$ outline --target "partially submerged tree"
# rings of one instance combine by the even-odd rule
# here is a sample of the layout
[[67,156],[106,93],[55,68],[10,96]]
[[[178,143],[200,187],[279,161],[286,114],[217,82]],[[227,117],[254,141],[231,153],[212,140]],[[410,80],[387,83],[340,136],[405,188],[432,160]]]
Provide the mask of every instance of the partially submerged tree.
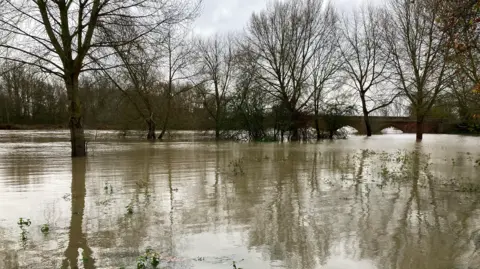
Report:
[[195,87],[191,83],[180,86],[179,82],[191,81],[191,78],[196,74],[188,74],[192,72],[190,67],[195,65],[194,48],[192,40],[188,38],[185,28],[174,25],[170,25],[166,37],[165,42],[159,44],[159,49],[163,51],[163,58],[162,61],[166,62],[163,66],[167,71],[166,81],[163,94],[165,100],[163,120],[161,133],[159,134],[158,139],[162,139],[168,127],[172,108],[172,103],[174,98],[179,95]]
[[252,54],[248,43],[244,42],[241,47],[237,52],[235,56],[235,64],[238,74],[235,78],[235,93],[232,99],[233,115],[235,120],[240,121],[240,127],[248,131],[249,139],[257,141],[261,140],[268,139],[268,136],[265,124],[268,106],[270,102],[269,97],[265,91],[263,83],[259,76],[259,67],[255,55]]
[[[0,45],[0,58],[37,67],[50,74],[60,77],[65,84],[69,101],[69,124],[71,139],[72,157],[86,156],[86,151],[83,120],[84,113],[79,95],[79,75],[83,72],[97,68],[97,60],[108,58],[108,53],[101,49],[115,44],[122,45],[145,38],[150,34],[160,29],[164,24],[178,22],[192,15],[191,3],[187,0],[183,1],[164,0],[160,1],[148,0],[128,0],[124,1],[116,0],[60,0],[56,1],[38,0],[33,1],[21,0],[4,0],[2,4],[2,16],[0,16],[0,36],[9,35],[8,39]],[[127,37],[116,34],[114,41],[105,40],[103,33],[112,31],[119,25],[135,29],[136,35]],[[88,61],[89,57],[94,57],[96,61]]]
[[372,129],[369,117],[371,113],[378,110],[386,107],[393,103],[399,92],[388,88],[389,72],[388,67],[389,51],[383,39],[379,9],[372,6],[360,8],[359,13],[355,13],[351,19],[345,18],[342,30],[343,34],[342,42],[340,45],[342,58],[345,63],[343,70],[348,78],[347,84],[357,92],[360,98],[362,110],[367,136],[372,136]]
[[349,102],[350,97],[344,94],[339,94],[325,101],[325,102],[322,106],[322,115],[327,127],[328,135],[328,139],[333,139],[335,135],[344,135],[337,133],[339,129],[346,126],[345,116],[352,116],[357,112],[355,106]]
[[226,110],[232,85],[234,72],[234,46],[232,38],[228,36],[215,35],[215,36],[199,40],[197,45],[198,55],[198,71],[200,82],[197,91],[202,98],[203,105],[213,120],[215,125],[215,138],[219,139],[226,115]]
[[300,139],[298,130],[301,113],[307,106],[313,94],[312,88],[308,85],[311,71],[309,67],[321,44],[321,39],[324,11],[324,1],[299,0],[297,1],[275,2],[265,10],[251,17],[247,32],[247,40],[251,45],[252,51],[258,60],[261,78],[267,86],[266,89],[270,95],[276,99],[280,106],[288,112],[290,137],[292,141]]
[[135,42],[131,42],[123,45],[113,45],[112,47],[121,63],[119,67],[115,69],[116,73],[112,75],[111,71],[103,70],[104,75],[110,79],[117,89],[121,91],[134,107],[137,113],[146,124],[148,129],[147,140],[156,140],[156,125],[155,116],[157,111],[155,102],[158,102],[158,98],[160,90],[157,78],[158,74],[156,67],[156,61],[158,56],[154,54],[152,55],[139,44]]
[[313,104],[314,121],[316,132],[316,139],[319,140],[322,138],[322,131],[320,128],[321,112],[324,108],[322,106],[325,97],[329,91],[335,91],[339,89],[339,80],[343,80],[339,71],[340,71],[344,64],[339,48],[340,37],[337,14],[335,12],[330,6],[328,6],[320,29],[319,41],[320,45],[315,53],[311,63],[311,85],[313,92],[312,100]]
[[433,0],[412,1],[408,0],[390,0],[390,9],[383,26],[391,60],[394,82],[409,100],[414,108],[414,113],[417,122],[416,138],[420,141],[423,137],[423,124],[430,110],[441,92],[445,90],[447,81],[450,77],[447,62],[447,48],[445,44],[447,40],[447,35],[437,27],[436,22],[440,15],[441,6],[439,1]]

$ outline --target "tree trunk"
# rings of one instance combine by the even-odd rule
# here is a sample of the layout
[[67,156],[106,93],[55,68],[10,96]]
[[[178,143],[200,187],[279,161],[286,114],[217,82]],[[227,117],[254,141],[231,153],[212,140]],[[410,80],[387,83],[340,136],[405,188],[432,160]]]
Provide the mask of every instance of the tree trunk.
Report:
[[321,136],[319,124],[319,118],[318,120],[317,115],[315,115],[315,120],[313,121],[315,121],[316,137],[317,141],[321,140]]
[[159,140],[161,140],[166,132],[168,125],[170,115],[171,107],[171,98],[169,94],[167,104],[167,110],[165,116],[164,122],[163,123],[162,130],[159,136],[158,137]]
[[291,112],[290,125],[290,131],[291,135],[290,140],[293,141],[299,141],[300,139],[298,124],[299,118],[298,113],[297,111],[293,111]]
[[422,141],[423,137],[423,119],[419,120],[417,120],[416,127],[416,140],[418,141]]
[[299,141],[300,139],[298,128],[295,126],[293,126],[291,130],[292,135],[291,136],[290,140],[293,141]]
[[277,135],[278,137],[278,129],[276,121],[276,118],[275,120],[273,132],[273,137],[274,141],[277,141],[278,140]]
[[331,130],[329,132],[329,139],[333,140],[334,134],[335,131]]
[[165,134],[167,129],[169,118],[169,114],[168,110],[162,127],[162,129],[160,135],[158,137],[159,140],[163,139],[164,134]]
[[216,122],[215,127],[215,140],[219,140],[220,138],[220,127],[218,122]]
[[164,135],[166,132],[168,121],[168,116],[165,120],[163,125],[162,128],[160,135],[158,137],[159,140],[162,140]]
[[369,120],[369,116],[368,113],[366,114],[364,114],[364,120],[366,128],[366,132],[367,136],[368,137],[372,136],[372,131],[371,124]]
[[150,118],[146,120],[147,125],[148,129],[147,139],[150,140],[155,140],[156,138],[155,131],[156,125],[152,118]]
[[372,136],[372,132],[371,125],[369,119],[369,113],[367,109],[365,98],[366,97],[362,94],[361,93],[362,110],[363,110],[365,127],[366,127],[366,131],[367,137],[368,137]]
[[86,147],[84,131],[83,120],[83,113],[80,99],[79,95],[78,80],[78,74],[74,74],[69,76],[66,76],[65,80],[67,91],[68,97],[70,101],[69,106],[69,113],[70,115],[69,126],[71,138],[71,157],[82,157],[86,156]]

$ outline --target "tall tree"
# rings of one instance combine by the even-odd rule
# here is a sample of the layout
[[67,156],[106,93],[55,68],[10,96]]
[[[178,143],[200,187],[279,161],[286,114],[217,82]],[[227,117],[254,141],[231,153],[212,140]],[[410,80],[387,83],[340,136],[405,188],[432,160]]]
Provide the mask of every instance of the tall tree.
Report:
[[362,110],[367,136],[372,136],[372,129],[369,117],[370,113],[383,108],[393,103],[398,94],[388,88],[385,82],[389,80],[388,69],[388,65],[389,51],[383,42],[381,24],[380,18],[378,13],[379,9],[372,6],[362,6],[358,12],[355,12],[351,18],[345,18],[342,29],[343,37],[340,45],[342,58],[345,63],[343,70],[346,73],[348,80],[347,84],[357,92],[360,98]]
[[416,1],[404,0],[390,0],[389,5],[389,11],[382,29],[384,31],[391,60],[395,85],[399,85],[400,89],[412,105],[416,119],[416,137],[419,142],[423,137],[423,124],[428,114],[441,92],[446,89],[446,81],[450,78],[446,56],[446,45],[447,35],[437,27],[437,21],[440,15],[441,7],[440,2],[435,0],[420,0]]
[[238,72],[236,77],[235,75],[235,91],[234,98],[232,98],[232,104],[235,116],[237,116],[243,128],[248,132],[250,140],[260,141],[267,138],[267,134],[264,122],[266,117],[268,106],[271,102],[271,96],[268,96],[264,89],[265,86],[263,82],[259,77],[259,68],[258,63],[249,46],[248,42],[241,41],[240,49],[237,52],[235,56],[235,65]]
[[88,58],[104,59],[108,57],[101,48],[110,47],[112,42],[104,39],[104,33],[112,32],[116,26],[130,27],[135,29],[137,35],[125,37],[116,34],[114,44],[124,44],[141,39],[146,38],[149,34],[158,30],[166,23],[172,23],[183,20],[191,15],[189,0],[181,1],[163,0],[159,1],[149,0],[57,0],[53,1],[41,0],[28,1],[24,0],[4,0],[2,6],[3,16],[0,16],[0,27],[1,35],[9,35],[8,39],[0,45],[1,51],[0,58],[39,67],[44,71],[59,77],[64,81],[69,101],[69,124],[71,139],[72,157],[86,156],[86,148],[83,121],[83,111],[81,101],[79,97],[79,75],[83,72],[97,68],[96,61],[89,61]]
[[160,85],[158,79],[157,60],[158,56],[144,48],[142,45],[135,42],[131,42],[121,45],[114,45],[113,48],[120,62],[120,67],[115,69],[116,72],[112,72],[113,70],[103,70],[103,73],[107,76],[117,89],[121,91],[134,107],[139,116],[144,121],[147,126],[147,140],[156,140],[156,123],[155,118],[157,114],[156,103],[160,94]]
[[480,73],[479,69],[480,63],[480,31],[478,31],[480,24],[480,2],[477,0],[461,0],[453,1],[441,0],[442,8],[442,12],[441,17],[438,23],[443,31],[448,35],[447,45],[449,48],[449,59],[453,66],[455,73],[454,79],[450,81],[453,97],[458,107],[460,119],[465,123],[476,126],[477,131],[480,130],[480,106],[478,102],[480,95]]
[[206,109],[215,123],[215,138],[219,139],[221,130],[225,120],[227,105],[229,101],[229,95],[233,81],[234,69],[234,44],[231,36],[225,36],[215,35],[215,36],[199,40],[197,45],[198,53],[199,76],[201,81],[201,87],[197,87],[198,93],[202,96],[204,108]]
[[307,106],[313,94],[312,88],[308,86],[311,73],[310,64],[321,44],[320,40],[324,5],[324,1],[306,0],[295,1],[291,0],[284,2],[274,2],[264,11],[252,15],[247,30],[247,39],[259,62],[261,78],[269,87],[266,88],[269,94],[278,100],[279,106],[288,112],[290,137],[291,140],[299,140],[299,124],[301,113]]
[[180,86],[179,82],[191,81],[191,78],[196,74],[188,74],[193,71],[187,67],[194,65],[196,59],[193,54],[194,52],[194,47],[191,39],[187,37],[186,28],[175,25],[170,25],[165,42],[160,43],[159,47],[164,53],[165,62],[164,66],[167,71],[166,82],[164,93],[164,98],[166,102],[164,111],[162,127],[161,133],[159,134],[158,139],[162,139],[168,127],[172,106],[173,99],[177,96],[187,91],[191,90],[195,86],[188,85]]
[[331,6],[328,6],[324,16],[322,26],[320,29],[319,41],[320,45],[312,60],[311,67],[311,83],[313,90],[313,95],[312,99],[313,105],[313,110],[315,119],[316,139],[319,140],[322,138],[322,131],[320,128],[321,113],[326,108],[321,106],[325,104],[325,96],[329,95],[328,91],[335,91],[339,89],[339,79],[343,80],[339,71],[340,71],[344,64],[338,45],[341,36],[339,31],[338,16]]

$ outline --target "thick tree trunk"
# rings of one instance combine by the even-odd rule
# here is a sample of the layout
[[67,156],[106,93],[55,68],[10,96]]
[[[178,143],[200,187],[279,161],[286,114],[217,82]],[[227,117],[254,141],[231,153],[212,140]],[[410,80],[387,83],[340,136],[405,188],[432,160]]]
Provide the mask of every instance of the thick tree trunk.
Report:
[[217,121],[215,128],[215,139],[218,140],[220,139],[220,128],[218,123]]
[[371,124],[369,120],[369,116],[368,113],[364,115],[364,120],[366,128],[366,133],[368,137],[372,136],[372,131]]
[[290,126],[290,140],[293,141],[299,141],[300,139],[298,124],[299,119],[298,112],[294,110],[292,111],[291,109]]
[[423,138],[423,119],[419,120],[417,120],[416,127],[416,139],[417,141],[421,141]]
[[86,156],[86,147],[84,131],[83,120],[83,112],[79,95],[78,80],[78,74],[74,74],[66,77],[65,80],[67,91],[68,96],[70,101],[69,106],[69,112],[70,116],[69,125],[71,140],[71,157],[82,157]]
[[361,95],[362,108],[364,117],[364,121],[366,129],[366,134],[368,137],[372,136],[372,131],[371,124],[369,120],[369,111],[368,113],[365,97],[364,95]]
[[147,125],[148,129],[147,138],[149,140],[154,140],[156,139],[155,128],[156,130],[156,125],[152,118],[150,118],[146,120]]

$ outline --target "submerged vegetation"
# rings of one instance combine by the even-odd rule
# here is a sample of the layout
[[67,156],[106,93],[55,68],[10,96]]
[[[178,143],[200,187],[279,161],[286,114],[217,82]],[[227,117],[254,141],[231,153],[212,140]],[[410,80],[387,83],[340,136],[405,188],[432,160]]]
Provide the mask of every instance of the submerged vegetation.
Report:
[[136,269],[145,269],[150,268],[150,266],[153,268],[157,268],[157,267],[160,263],[160,257],[158,253],[154,251],[150,248],[147,248],[144,254],[139,256],[137,259]]
[[49,225],[47,224],[43,224],[41,227],[41,232],[44,234],[48,234],[48,233],[50,229]]
[[127,210],[127,214],[132,214],[134,213],[133,206],[133,201],[132,201],[125,207]]

